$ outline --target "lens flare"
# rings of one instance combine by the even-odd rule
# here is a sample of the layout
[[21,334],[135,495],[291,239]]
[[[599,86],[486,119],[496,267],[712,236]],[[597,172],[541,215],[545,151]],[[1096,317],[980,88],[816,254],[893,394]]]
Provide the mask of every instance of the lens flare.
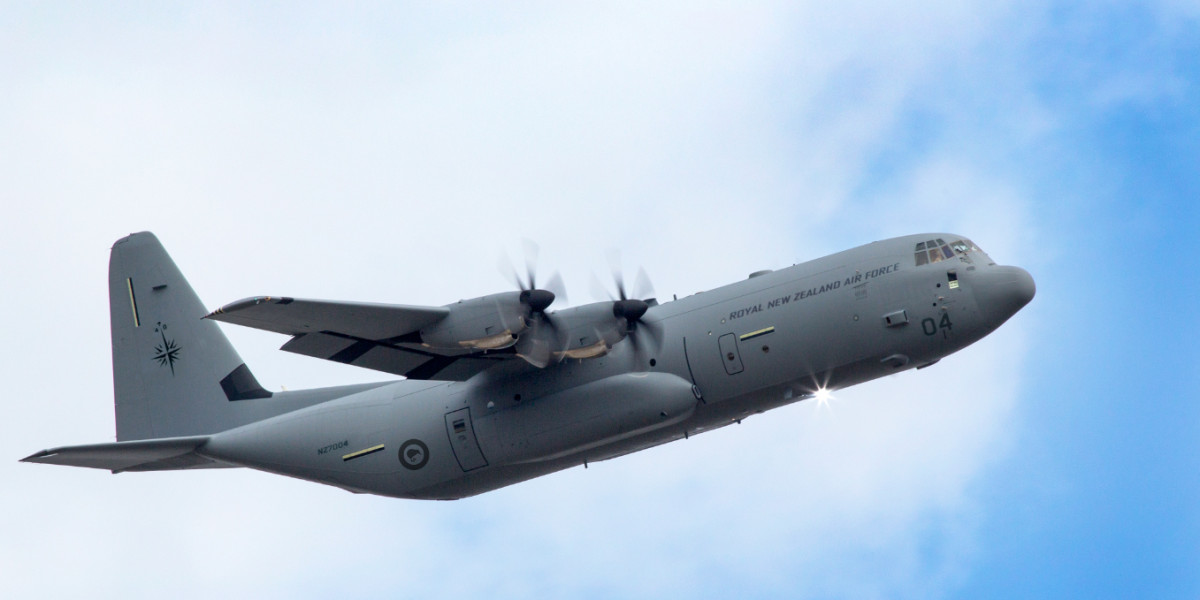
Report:
[[819,406],[828,406],[829,402],[832,397],[831,393],[828,389],[822,388],[815,391],[814,397],[817,401]]

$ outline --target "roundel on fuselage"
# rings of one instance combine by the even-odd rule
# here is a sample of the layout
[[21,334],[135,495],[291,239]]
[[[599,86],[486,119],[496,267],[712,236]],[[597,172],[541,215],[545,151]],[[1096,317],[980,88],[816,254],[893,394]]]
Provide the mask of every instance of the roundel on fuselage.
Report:
[[429,451],[427,445],[423,442],[417,439],[410,439],[402,444],[399,451],[399,460],[404,467],[411,470],[417,470],[426,465],[429,459]]

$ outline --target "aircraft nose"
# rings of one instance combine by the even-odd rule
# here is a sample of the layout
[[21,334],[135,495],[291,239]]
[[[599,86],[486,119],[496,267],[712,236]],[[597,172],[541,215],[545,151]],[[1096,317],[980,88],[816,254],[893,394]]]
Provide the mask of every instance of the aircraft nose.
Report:
[[989,314],[997,325],[1008,319],[1031,301],[1036,293],[1036,285],[1031,275],[1023,268],[1012,266],[994,266],[981,275],[976,286],[976,295],[981,308]]

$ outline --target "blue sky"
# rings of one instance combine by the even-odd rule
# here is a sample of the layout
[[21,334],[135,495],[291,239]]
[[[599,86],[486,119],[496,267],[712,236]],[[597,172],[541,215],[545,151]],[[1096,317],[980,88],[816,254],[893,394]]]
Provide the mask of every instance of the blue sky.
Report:
[[[1033,382],[1017,450],[982,489],[994,506],[1011,505],[1013,510],[993,511],[985,528],[997,544],[985,560],[994,572],[979,579],[978,591],[1004,596],[1048,590],[1065,595],[1194,597],[1200,584],[1200,536],[1197,438],[1200,410],[1194,403],[1196,383],[1196,322],[1174,322],[1196,303],[1198,279],[1188,264],[1200,221],[1194,199],[1200,190],[1200,109],[1195,101],[1200,59],[1194,21],[1164,19],[1143,8],[1117,7],[1096,16],[1065,9],[1056,15],[1057,29],[1037,45],[1045,63],[1057,67],[1038,76],[1042,93],[1059,112],[1075,114],[1051,157],[1032,179],[1046,208],[1045,242],[1069,259],[1039,266],[1039,319],[1055,333],[1045,337],[1029,362]],[[1097,104],[1090,90],[1102,89],[1115,77],[1137,82],[1124,101]]]
[[[0,562],[13,570],[5,584],[24,597],[385,595],[640,597],[682,594],[703,597],[1195,597],[1200,595],[1200,430],[1196,256],[1200,186],[1200,4],[1165,0],[1147,3],[904,3],[567,6],[535,3],[502,10],[474,4],[321,6],[0,4],[0,132],[2,310],[9,316],[5,437],[0,443]],[[112,240],[146,228],[155,231],[208,305],[261,294],[437,305],[504,289],[495,258],[534,238],[578,304],[588,300],[588,271],[604,272],[604,248],[620,247],[627,263],[646,266],[660,295],[686,294],[877,239],[922,231],[953,231],[968,235],[999,261],[1027,267],[1038,283],[1037,299],[998,332],[936,366],[843,391],[827,408],[801,403],[690,440],[449,504],[376,499],[250,471],[113,475],[14,462],[44,447],[112,439],[105,268]],[[228,327],[227,333],[266,386],[291,389],[379,379],[376,374],[280,353],[278,336]]]

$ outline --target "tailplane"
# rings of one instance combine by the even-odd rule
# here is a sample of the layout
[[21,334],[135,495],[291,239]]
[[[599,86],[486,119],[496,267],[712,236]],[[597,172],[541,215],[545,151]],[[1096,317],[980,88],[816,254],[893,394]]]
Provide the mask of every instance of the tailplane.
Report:
[[153,233],[143,232],[124,237],[112,246],[109,269],[110,309],[117,440],[123,441],[211,434],[245,423],[245,411],[236,407],[240,402],[268,398],[273,394],[263,389],[214,321],[203,319],[207,310]]

